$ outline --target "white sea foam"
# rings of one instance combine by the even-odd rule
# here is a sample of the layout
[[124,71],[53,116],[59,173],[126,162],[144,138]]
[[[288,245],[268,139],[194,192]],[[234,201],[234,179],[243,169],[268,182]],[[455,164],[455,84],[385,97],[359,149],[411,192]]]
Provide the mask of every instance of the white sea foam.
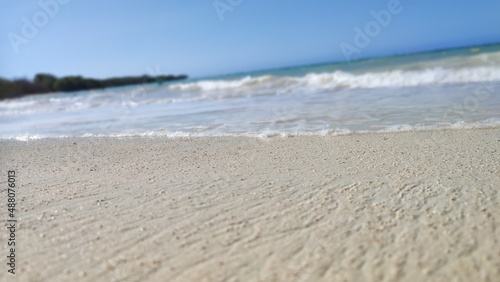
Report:
[[214,137],[235,137],[264,138],[271,138],[278,137],[285,138],[303,136],[336,136],[362,134],[374,134],[400,132],[443,130],[479,129],[496,128],[500,127],[500,119],[490,119],[485,121],[469,123],[464,122],[452,123],[443,123],[430,126],[401,124],[391,125],[381,129],[375,130],[363,130],[355,131],[345,128],[338,128],[334,130],[303,131],[285,132],[277,130],[271,130],[267,129],[260,132],[232,133],[205,133],[177,131],[172,132],[166,131],[150,131],[139,133],[100,134],[85,134],[78,136],[68,136],[64,135],[60,136],[26,135],[11,137],[0,137],[0,140],[30,141],[46,139],[88,138],[159,138],[178,139],[191,138]]
[[[38,140],[46,138],[50,138],[48,136],[34,135],[20,135],[22,136],[18,136],[9,138],[0,138],[0,140],[8,140],[25,141],[29,141]],[[57,138],[62,138],[63,136],[59,137]]]
[[426,69],[413,71],[399,69],[380,72],[370,72],[357,74],[340,71],[328,73],[311,73],[300,77],[267,75],[255,77],[248,76],[240,79],[230,80],[206,80],[189,83],[180,83],[157,89],[150,96],[144,95],[138,97],[133,95],[134,91],[130,89],[125,92],[103,92],[93,91],[90,95],[70,96],[61,93],[56,97],[51,94],[49,99],[27,97],[19,99],[0,101],[0,115],[13,115],[62,111],[70,111],[104,107],[111,108],[127,107],[131,108],[142,105],[148,105],[165,104],[249,97],[272,96],[294,93],[314,93],[318,91],[334,92],[339,90],[352,89],[364,89],[418,87],[430,85],[457,84],[477,82],[483,82],[500,81],[500,66],[482,66],[480,67],[451,69],[439,68]]
[[[313,73],[300,77],[284,77],[265,75],[267,76],[252,77],[248,76],[237,80],[214,80],[175,84],[168,87],[172,90],[183,91],[211,92],[218,91],[231,91],[235,97],[234,91],[244,95],[253,95],[250,91],[285,87],[292,88],[297,88],[303,90],[330,90],[364,88],[378,88],[411,87],[430,85],[478,82],[496,81],[500,80],[500,67],[492,66],[484,66],[471,68],[455,69],[434,68],[415,71],[406,71],[398,69],[390,71],[378,72],[371,72],[360,74],[356,74],[339,71],[331,73]],[[263,92],[255,92],[258,94]]]

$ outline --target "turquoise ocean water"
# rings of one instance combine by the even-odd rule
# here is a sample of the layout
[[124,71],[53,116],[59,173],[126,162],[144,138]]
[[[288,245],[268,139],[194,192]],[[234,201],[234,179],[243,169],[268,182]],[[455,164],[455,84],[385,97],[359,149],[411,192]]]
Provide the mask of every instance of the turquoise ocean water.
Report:
[[447,128],[490,127],[500,125],[500,44],[473,48],[466,48],[374,59],[352,62],[302,66],[158,84],[148,84],[91,91],[29,96],[17,99],[0,101],[0,138],[11,138],[23,140],[33,138],[75,136],[210,136],[233,135],[270,136],[276,135],[329,134]]

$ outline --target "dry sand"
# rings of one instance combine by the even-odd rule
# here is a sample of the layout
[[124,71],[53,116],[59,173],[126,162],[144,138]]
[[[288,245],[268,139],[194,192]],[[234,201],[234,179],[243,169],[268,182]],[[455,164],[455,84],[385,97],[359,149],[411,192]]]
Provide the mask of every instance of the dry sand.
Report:
[[[336,136],[275,137],[266,139],[238,137],[219,137],[183,139],[149,138],[106,139],[90,138],[0,143],[2,176],[1,183],[1,207],[6,205],[7,170],[15,170],[20,187],[17,195],[19,226],[17,233],[17,275],[13,281],[394,281],[500,281],[500,128],[493,129],[453,130]],[[0,232],[1,280],[7,282],[6,250],[7,232],[5,228]],[[5,223],[7,215],[6,208],[1,208],[0,219]]]

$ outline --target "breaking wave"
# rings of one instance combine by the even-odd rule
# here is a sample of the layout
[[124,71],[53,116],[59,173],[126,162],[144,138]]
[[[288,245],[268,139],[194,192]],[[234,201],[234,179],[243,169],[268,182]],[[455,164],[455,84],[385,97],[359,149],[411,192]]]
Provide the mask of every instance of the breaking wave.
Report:
[[233,80],[208,80],[196,82],[176,84],[169,86],[169,90],[178,91],[201,92],[230,91],[243,92],[251,96],[252,91],[265,90],[277,90],[273,93],[280,94],[285,90],[295,89],[316,91],[319,90],[331,90],[365,88],[383,88],[406,87],[414,87],[431,85],[444,84],[497,81],[500,80],[500,67],[490,66],[485,67],[479,67],[459,69],[454,69],[434,68],[415,71],[397,70],[378,72],[371,72],[360,74],[355,74],[341,71],[337,71],[330,73],[313,73],[300,77],[282,77],[269,75],[256,77],[247,76],[241,79]]

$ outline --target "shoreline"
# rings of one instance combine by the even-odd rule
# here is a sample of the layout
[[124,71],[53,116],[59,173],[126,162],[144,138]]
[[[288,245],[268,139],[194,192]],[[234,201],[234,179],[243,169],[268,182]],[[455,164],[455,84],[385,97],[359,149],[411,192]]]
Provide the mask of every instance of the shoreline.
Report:
[[462,123],[447,125],[441,127],[429,126],[413,126],[407,125],[395,126],[397,129],[384,129],[376,131],[363,130],[357,131],[351,131],[348,129],[342,129],[325,131],[309,132],[298,132],[294,133],[274,131],[266,131],[259,133],[223,133],[216,135],[207,135],[196,133],[181,132],[161,133],[150,132],[146,133],[130,133],[122,134],[100,135],[68,136],[60,136],[56,137],[52,136],[27,135],[12,137],[0,137],[0,143],[5,142],[25,142],[34,141],[67,140],[102,139],[131,139],[135,138],[154,139],[166,139],[171,140],[180,139],[203,138],[252,138],[264,140],[270,140],[274,138],[317,137],[355,136],[362,135],[392,134],[418,132],[431,132],[463,130],[479,130],[500,129],[500,120],[498,121],[489,121],[489,123],[482,122],[468,123]]
[[[69,279],[119,281],[213,281],[228,280],[273,281],[339,281],[372,280],[382,281],[447,280],[488,281],[500,276],[500,192],[500,127],[482,129],[451,129],[339,135],[258,138],[246,137],[164,137],[116,138],[96,137],[43,139],[26,141],[0,140],[0,163],[3,171],[15,170],[19,187],[18,269],[17,280],[65,281]],[[0,232],[0,241],[7,241],[8,232]],[[4,188],[8,180],[6,174],[0,183]],[[5,211],[0,217],[5,222]]]

